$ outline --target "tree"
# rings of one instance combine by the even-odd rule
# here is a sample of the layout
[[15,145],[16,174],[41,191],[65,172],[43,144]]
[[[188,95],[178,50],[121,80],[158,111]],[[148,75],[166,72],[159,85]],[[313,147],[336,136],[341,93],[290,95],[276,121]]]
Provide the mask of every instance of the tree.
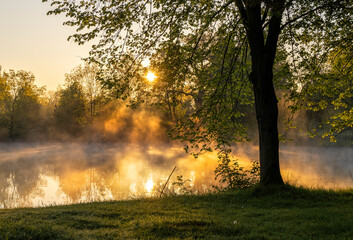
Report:
[[9,91],[9,87],[7,83],[7,80],[4,75],[0,66],[0,138],[2,139],[7,138],[8,133],[7,135],[6,120],[5,116],[6,110],[6,102],[8,98]]
[[82,86],[78,81],[67,78],[67,84],[66,88],[59,91],[59,99],[58,103],[55,108],[54,112],[55,116],[56,124],[58,128],[65,131],[73,136],[78,136],[82,131],[85,124],[85,115],[86,111],[85,106],[85,99]]
[[[64,23],[70,26],[77,26],[77,33],[70,37],[80,44],[99,37],[99,43],[92,47],[89,60],[101,63],[103,67],[113,69],[120,64],[119,59],[127,53],[137,58],[150,55],[156,47],[181,42],[179,41],[188,38],[183,44],[192,49],[185,64],[191,65],[193,61],[200,62],[205,55],[212,56],[222,56],[218,71],[207,73],[210,80],[202,84],[207,91],[213,91],[212,96],[219,97],[225,88],[231,89],[232,81],[239,72],[236,66],[240,59],[246,59],[249,54],[251,64],[248,78],[252,84],[259,135],[261,183],[265,185],[274,184],[283,184],[279,166],[279,145],[277,125],[278,117],[277,97],[275,93],[273,68],[276,60],[277,47],[284,48],[291,45],[294,36],[302,35],[300,41],[309,40],[304,38],[319,33],[330,34],[324,29],[344,24],[344,20],[350,22],[352,18],[352,0],[325,1],[321,0],[308,1],[304,0],[250,0],[210,1],[171,1],[167,0],[153,1],[70,1],[60,0],[51,2],[55,9],[48,14],[57,14],[64,13],[71,19]],[[217,132],[210,137],[218,138],[218,144],[228,144],[234,137],[226,133]],[[216,42],[221,46],[221,54],[219,49],[198,48],[200,43],[208,38]],[[215,125],[214,117],[207,114],[200,124],[210,129],[218,129]],[[339,41],[344,29],[337,27],[329,39]],[[217,106],[222,108],[224,100],[219,100]],[[192,73],[187,66],[185,76]],[[207,61],[213,61],[211,56]],[[225,120],[219,117],[220,122]],[[219,111],[214,107],[214,112]],[[205,101],[210,103],[214,101]]]
[[40,124],[40,120],[41,102],[40,104],[41,97],[45,89],[37,87],[34,83],[35,82],[35,78],[33,74],[22,70],[18,71],[11,70],[8,72],[4,72],[0,78],[1,97],[0,95],[1,104],[2,124],[6,127],[8,138],[12,140],[29,137],[33,134],[38,133]]
[[67,81],[72,82],[77,81],[82,85],[82,89],[87,103],[87,112],[88,110],[87,122],[91,125],[95,120],[98,115],[99,115],[103,108],[104,103],[106,103],[108,98],[109,93],[103,89],[101,84],[97,78],[97,74],[99,70],[97,66],[93,64],[87,64],[81,65],[73,69],[71,73],[66,75]]

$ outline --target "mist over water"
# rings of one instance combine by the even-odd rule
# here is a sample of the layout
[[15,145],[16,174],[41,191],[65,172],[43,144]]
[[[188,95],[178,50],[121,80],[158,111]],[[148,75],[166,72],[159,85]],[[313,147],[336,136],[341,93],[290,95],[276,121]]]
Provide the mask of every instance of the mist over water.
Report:
[[[171,190],[171,183],[175,180],[177,175],[183,174],[185,178],[192,179],[194,189],[202,193],[203,184],[210,185],[213,178],[209,178],[216,163],[217,158],[210,162],[206,155],[195,161],[188,163],[192,157],[186,154],[180,146],[165,145],[153,146],[143,146],[132,144],[63,143],[57,144],[0,144],[0,208],[8,208],[30,206],[39,206],[119,199],[126,199],[138,197],[157,195],[157,190],[166,180],[174,166],[179,165],[168,186]],[[208,179],[202,182],[198,182],[194,178],[203,179],[196,174],[201,174]],[[153,189],[146,188],[146,182],[153,180]],[[198,173],[192,172],[197,169]]]
[[[334,189],[343,188],[353,188],[353,148],[349,147],[334,147],[304,146],[286,145],[282,144],[280,147],[280,164],[282,176],[285,182],[293,185],[314,188]],[[233,153],[239,158],[240,162],[244,161],[245,166],[252,159],[258,159],[258,147],[248,144],[243,144],[233,147]]]
[[[216,183],[213,172],[216,168],[218,159],[216,153],[209,153],[202,155],[197,159],[185,153],[180,145],[167,144],[149,145],[142,145],[127,143],[112,144],[86,143],[58,143],[44,144],[12,143],[14,144],[0,144],[0,208],[6,208],[40,206],[96,201],[130,199],[139,197],[158,196],[174,166],[177,168],[165,190],[166,195],[171,192],[178,193],[178,189],[172,185],[178,175],[183,175],[184,180],[189,179],[192,190],[200,193],[212,191],[211,185]],[[353,149],[348,147],[342,148],[306,147],[282,146],[280,152],[282,174],[286,182],[307,187],[334,188],[344,188],[353,187]],[[258,159],[258,148],[248,144],[234,146],[233,152],[239,160],[241,166],[249,167],[251,160]]]
[[353,188],[353,148],[347,147],[300,147],[288,146],[281,148],[280,153],[282,172],[283,178],[290,183],[296,185],[302,185],[307,187],[328,188],[334,189],[341,188]]

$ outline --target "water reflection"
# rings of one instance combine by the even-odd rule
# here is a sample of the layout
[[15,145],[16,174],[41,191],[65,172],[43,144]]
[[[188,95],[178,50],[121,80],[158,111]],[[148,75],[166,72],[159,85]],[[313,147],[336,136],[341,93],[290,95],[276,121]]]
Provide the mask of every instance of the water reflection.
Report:
[[[184,179],[190,179],[190,186],[194,191],[201,192],[211,191],[211,184],[216,184],[213,172],[217,165],[217,158],[215,153],[204,154],[196,160],[184,153],[181,147],[175,146],[141,146],[130,144],[84,144],[75,143],[71,144],[0,144],[0,208],[6,208],[40,206],[121,199],[128,199],[146,196],[158,196],[172,169],[177,165],[177,169],[166,188],[166,192],[178,192],[172,185],[178,175],[183,175]],[[309,148],[281,147],[281,159],[282,173],[286,181],[299,185],[314,187],[339,188],[353,187],[353,180],[348,172],[353,169],[353,148]],[[258,150],[250,145],[240,145],[233,148],[242,165],[248,166],[250,161],[257,158]]]
[[0,154],[0,208],[8,208],[34,206],[38,206],[119,199],[126,199],[144,196],[152,196],[153,190],[158,190],[156,186],[168,172],[179,160],[188,157],[181,148],[175,148],[168,146],[163,146],[158,149],[150,146],[144,147],[130,144],[126,145],[92,144],[77,144],[59,144],[37,145],[21,144],[1,145]]

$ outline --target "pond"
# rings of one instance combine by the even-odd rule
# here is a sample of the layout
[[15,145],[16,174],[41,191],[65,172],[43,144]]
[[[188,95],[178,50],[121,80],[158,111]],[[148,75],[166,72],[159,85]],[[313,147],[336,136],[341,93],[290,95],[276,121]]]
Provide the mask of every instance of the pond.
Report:
[[[21,143],[0,144],[0,208],[33,207],[99,201],[131,199],[143,197],[159,197],[163,188],[164,194],[180,194],[182,189],[173,184],[181,174],[190,191],[201,193],[213,191],[212,185],[216,185],[213,172],[216,168],[218,159],[216,153],[207,153],[196,159],[185,153],[180,145],[171,145],[145,146],[130,144],[62,143],[35,144]],[[340,148],[306,147],[283,146],[280,152],[282,175],[286,182],[307,187],[336,188],[342,188],[353,187],[353,148]],[[258,149],[251,145],[236,145],[233,150],[236,154],[241,166],[249,167],[252,160],[257,159]],[[167,183],[168,178],[175,166],[177,167],[171,178]]]

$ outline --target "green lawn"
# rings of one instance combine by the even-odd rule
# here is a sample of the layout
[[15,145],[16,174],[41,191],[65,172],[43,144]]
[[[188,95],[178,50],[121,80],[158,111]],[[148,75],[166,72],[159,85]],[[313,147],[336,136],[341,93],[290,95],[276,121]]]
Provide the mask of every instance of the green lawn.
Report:
[[42,208],[24,209],[0,210],[0,239],[163,239],[353,239],[353,190],[337,191],[309,190],[287,186],[281,189],[268,189],[254,188],[245,190],[197,196],[189,196],[167,197],[160,199],[146,199],[126,201],[82,204]]

